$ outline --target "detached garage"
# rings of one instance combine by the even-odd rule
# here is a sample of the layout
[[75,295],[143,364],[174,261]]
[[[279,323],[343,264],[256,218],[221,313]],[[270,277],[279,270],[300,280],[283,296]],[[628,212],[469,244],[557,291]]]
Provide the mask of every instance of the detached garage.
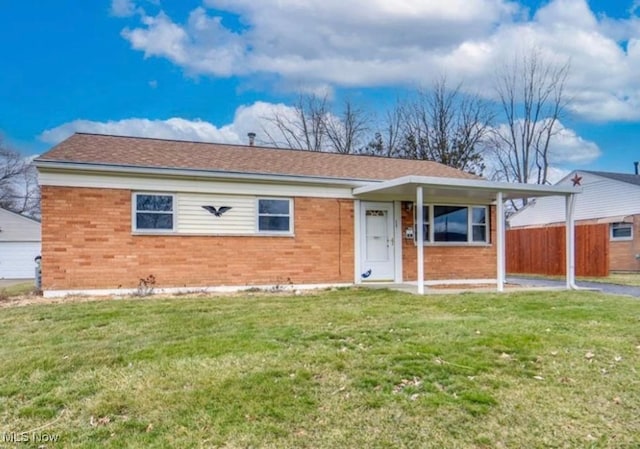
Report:
[[25,279],[34,278],[35,274],[35,257],[39,255],[41,250],[41,226],[40,222],[24,216],[0,208],[0,279]]

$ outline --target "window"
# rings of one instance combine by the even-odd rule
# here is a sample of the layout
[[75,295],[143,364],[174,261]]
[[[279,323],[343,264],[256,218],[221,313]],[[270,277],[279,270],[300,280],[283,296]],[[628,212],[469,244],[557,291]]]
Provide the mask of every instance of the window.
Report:
[[292,201],[289,199],[258,199],[258,231],[269,233],[292,233],[291,219],[292,217],[291,211]]
[[433,205],[424,205],[423,212],[424,225],[423,229],[424,241],[428,243],[486,243],[488,240],[488,208],[484,206]]
[[472,207],[471,227],[472,233],[472,242],[487,242],[487,207]]
[[173,231],[174,227],[174,196],[169,194],[134,194],[134,231],[161,231],[159,232]]
[[610,237],[612,241],[633,240],[633,227],[631,223],[612,223],[610,227]]
[[434,227],[433,242],[468,242],[468,208],[463,206],[433,206],[434,214]]
[[[430,217],[431,208],[428,206],[423,206],[422,211],[423,209],[423,239],[425,242],[430,241],[430,231],[431,215]],[[414,207],[414,238],[417,242],[417,220],[415,214],[416,208]]]

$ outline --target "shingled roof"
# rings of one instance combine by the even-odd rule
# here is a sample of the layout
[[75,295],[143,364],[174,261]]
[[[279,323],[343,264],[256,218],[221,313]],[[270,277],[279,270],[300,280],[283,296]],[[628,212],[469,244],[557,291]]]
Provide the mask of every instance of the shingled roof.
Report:
[[303,176],[355,180],[387,180],[410,175],[471,179],[480,179],[479,177],[432,161],[421,161],[361,155],[354,155],[261,147],[118,136],[76,133],[38,158],[36,162],[74,163],[116,167],[133,167],[167,169],[177,169],[271,175]]
[[581,170],[582,172],[587,173],[593,174],[598,176],[607,178],[618,181],[632,184],[640,186],[640,175],[625,173],[604,172],[600,171],[591,171]]

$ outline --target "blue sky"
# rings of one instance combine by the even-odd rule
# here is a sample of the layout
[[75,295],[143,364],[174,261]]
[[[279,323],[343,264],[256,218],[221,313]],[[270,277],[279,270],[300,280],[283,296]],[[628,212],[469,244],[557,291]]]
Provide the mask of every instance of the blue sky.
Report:
[[572,60],[568,91],[573,99],[555,147],[554,165],[562,171],[578,168],[629,172],[640,155],[640,10],[636,0],[565,0],[516,2],[503,0],[306,0],[95,0],[83,3],[76,0],[0,0],[0,62],[0,130],[6,142],[26,155],[41,153],[74,131],[100,132],[243,143],[249,130],[260,132],[261,118],[275,111],[286,113],[299,91],[327,93],[338,102],[346,97],[372,111],[382,111],[398,97],[445,74],[450,81],[463,81],[466,89],[488,95],[496,67],[530,46],[541,48],[550,59]]

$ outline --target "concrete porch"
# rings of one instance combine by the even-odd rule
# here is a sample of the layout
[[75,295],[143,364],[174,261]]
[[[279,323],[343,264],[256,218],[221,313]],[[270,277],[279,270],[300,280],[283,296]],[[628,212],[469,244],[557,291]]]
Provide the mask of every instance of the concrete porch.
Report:
[[[358,286],[373,289],[387,289],[417,295],[425,294],[432,295],[474,293],[496,293],[496,284],[470,284],[466,285],[462,284],[456,285],[430,285],[425,283],[422,293],[419,289],[416,281],[411,282],[397,283],[364,283],[358,284]],[[498,293],[523,292],[538,291],[542,292],[547,291],[555,291],[566,290],[566,286],[562,285],[547,286],[533,285],[526,285],[511,283],[507,279],[504,290]]]

